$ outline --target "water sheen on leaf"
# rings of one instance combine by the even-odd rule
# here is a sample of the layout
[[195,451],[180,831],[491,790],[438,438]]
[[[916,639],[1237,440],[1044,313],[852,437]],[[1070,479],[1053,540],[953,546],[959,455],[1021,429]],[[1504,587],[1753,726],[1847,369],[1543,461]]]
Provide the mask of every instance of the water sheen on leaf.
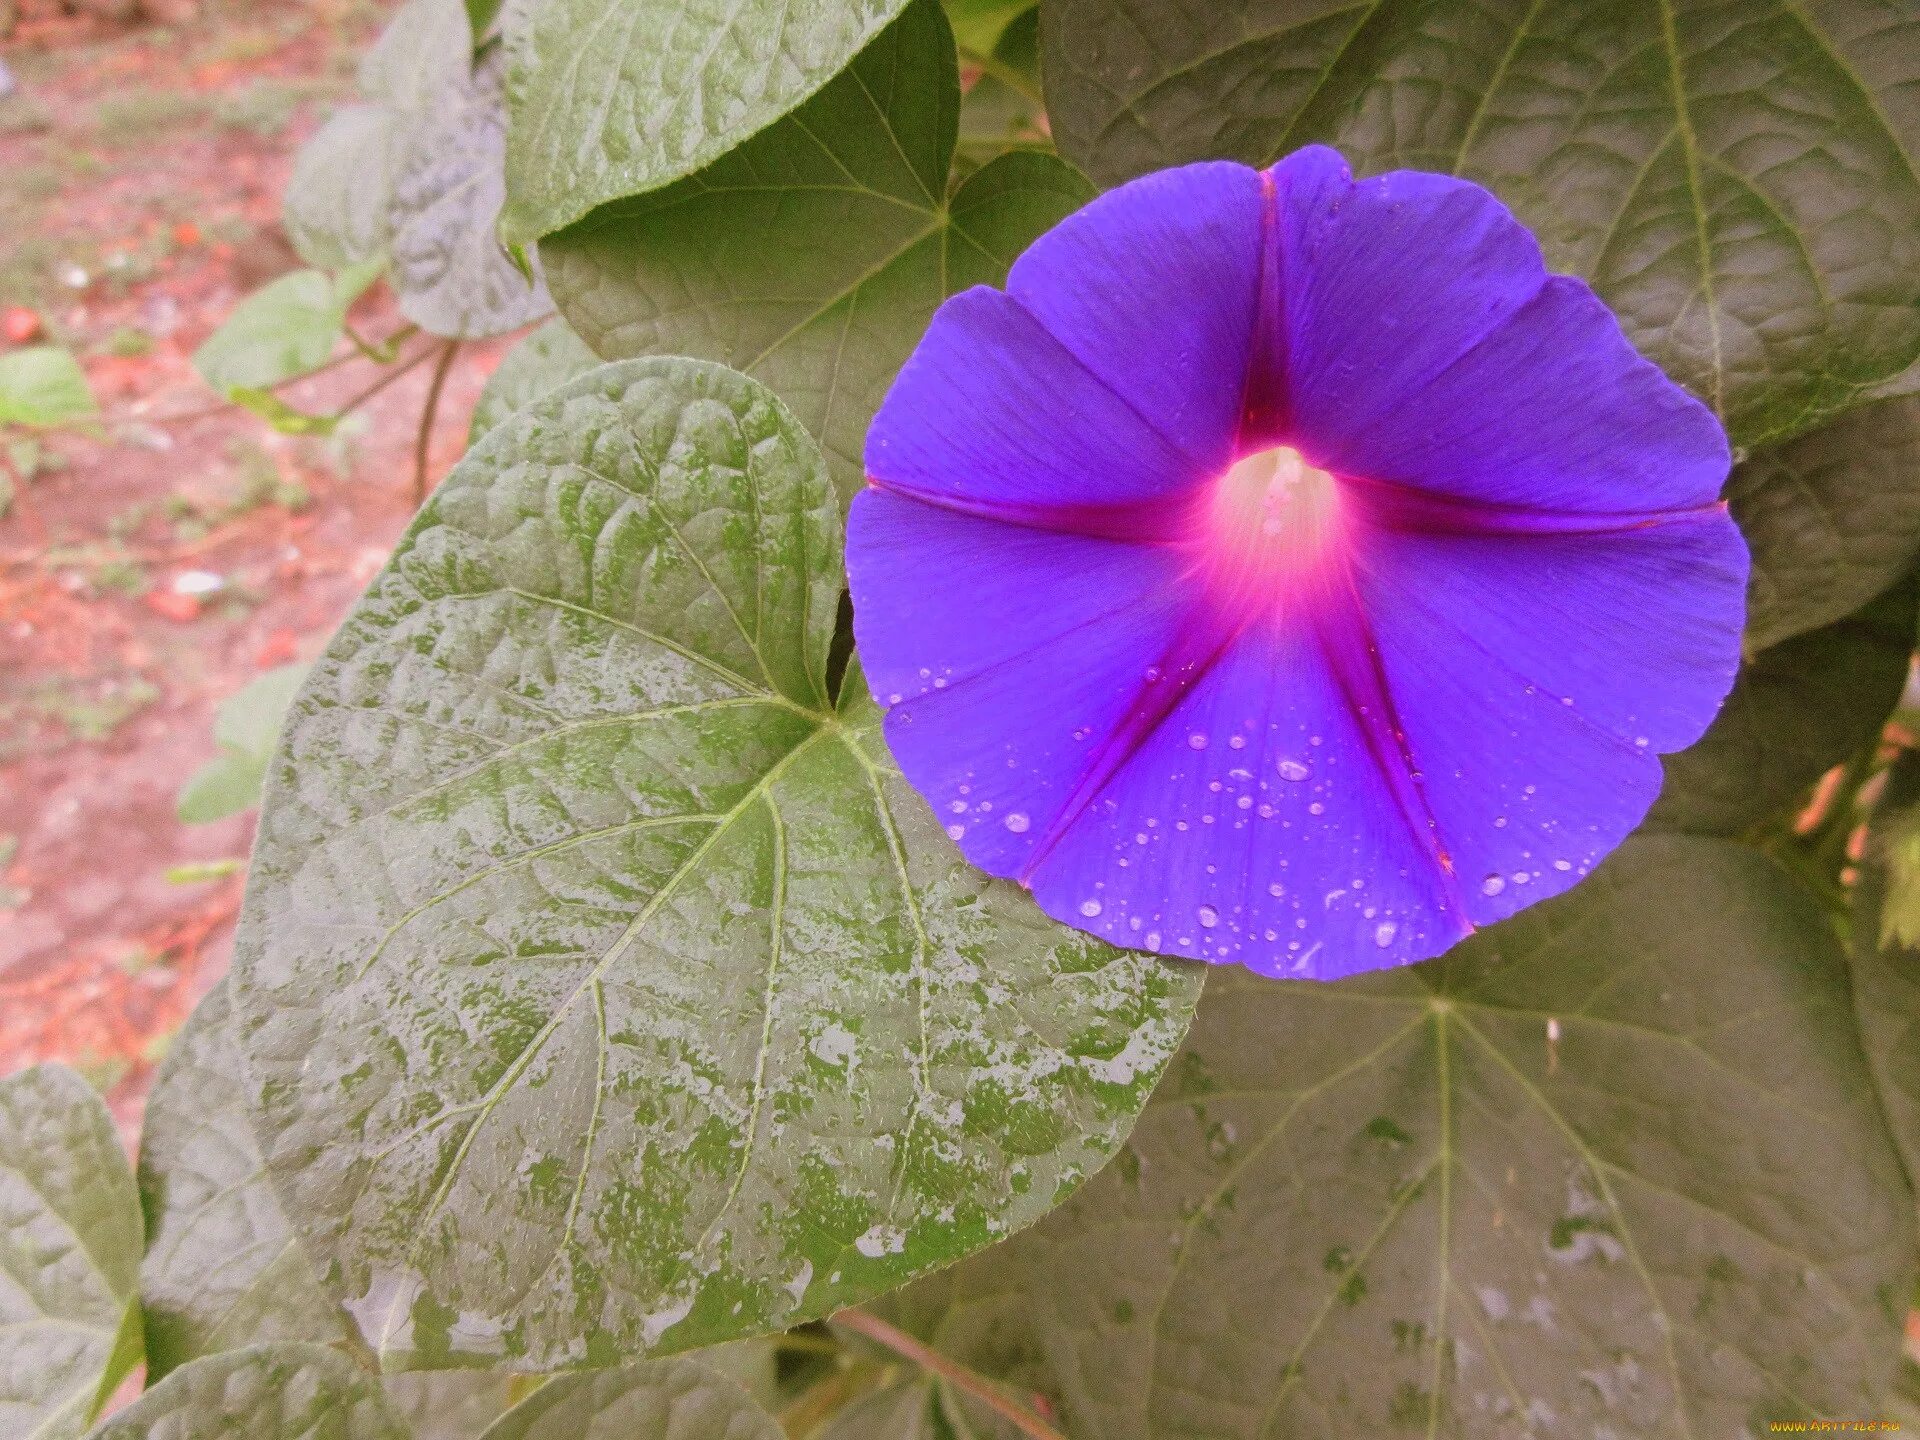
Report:
[[1744,664],[1721,711],[1705,735],[1688,750],[1663,758],[1666,779],[1642,828],[1729,837],[1798,806],[1821,776],[1873,744],[1896,706],[1906,682],[1915,633],[1916,587],[1910,579],[1848,618],[1768,648]]
[[140,1272],[149,1384],[198,1357],[269,1341],[342,1342],[353,1333],[345,1312],[322,1290],[275,1197],[249,1123],[244,1063],[229,1034],[230,1005],[224,980],[202,1001],[172,1044],[146,1108],[137,1174],[149,1239]]
[[621,1369],[560,1376],[550,1381],[488,1428],[479,1440],[783,1440],[783,1430],[739,1384],[694,1359],[674,1358],[640,1362]]
[[496,427],[445,482],[314,670],[289,719],[267,798],[236,955],[234,1002],[258,1095],[256,1121],[287,1210],[376,1349],[414,1366],[491,1358],[525,1370],[610,1362],[779,1328],[854,1303],[996,1240],[1048,1210],[1114,1151],[1186,1025],[1199,975],[1052,924],[1016,889],[970,870],[890,762],[864,682],[850,675],[837,712],[823,698],[842,568],[838,509],[817,448],[768,390],[722,367],[671,358],[599,367]]
[[416,1440],[384,1394],[378,1377],[361,1369],[336,1350],[313,1344],[285,1343],[256,1346],[201,1358],[185,1365],[93,1430],[88,1440]]
[[1720,840],[1634,838],[1586,883],[1418,967],[1331,984],[1268,981],[1230,971],[1213,977],[1189,1038],[1118,1161],[1035,1229],[931,1282],[942,1308],[921,1307],[921,1330],[977,1366],[990,1354],[1043,1356],[1072,1437],[1379,1437],[1394,1434],[1691,1437],[1767,1434],[1770,1421],[1878,1414],[1913,1276],[1913,1209],[1861,1055],[1841,949],[1812,903],[1763,856]]
[[140,1358],[136,1275],[142,1244],[140,1212],[134,1182],[109,1113],[81,1076],[61,1066],[38,1066],[0,1081],[0,1435],[27,1440],[68,1440],[81,1434],[115,1386]]
[[843,496],[861,485],[864,433],[884,393],[942,299],[973,284],[997,284],[1031,241],[1092,197],[1084,179],[1063,161],[1034,151],[1004,155],[979,168],[948,196],[960,101],[953,39],[936,0],[917,0],[841,74],[802,108],[696,175],[658,192],[604,207],[540,246],[557,305],[581,338],[605,357],[677,352],[728,363],[771,386],[825,446]]
[[534,9],[515,45],[507,174],[509,197],[502,230],[510,242],[527,244],[579,218],[600,203],[661,187],[700,168],[776,120],[822,87],[901,9],[906,0],[547,0]]
[[1158,0],[1049,0],[1042,17],[1049,108],[1060,150],[1105,184],[1194,158],[1229,157],[1263,165],[1311,140],[1336,144],[1364,172],[1403,167],[1453,172],[1488,185],[1540,236],[1552,267],[1586,276],[1611,304],[1640,348],[1722,413],[1738,445],[1786,437],[1859,400],[1920,356],[1920,10],[1879,0],[1505,0],[1467,5],[1398,0],[1234,0],[1169,6]]
[[1901,399],[1865,406],[1809,435],[1757,455],[1735,469],[1726,496],[1753,554],[1746,643],[1757,649],[1835,621],[1884,591],[1910,567],[1920,550],[1920,399]]

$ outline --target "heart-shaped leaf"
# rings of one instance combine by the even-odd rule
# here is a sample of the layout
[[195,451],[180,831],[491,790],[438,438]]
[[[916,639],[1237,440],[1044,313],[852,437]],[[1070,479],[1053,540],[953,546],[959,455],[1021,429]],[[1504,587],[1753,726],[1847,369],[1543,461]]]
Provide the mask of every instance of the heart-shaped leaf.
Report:
[[59,1066],[40,1066],[0,1081],[0,1434],[25,1440],[71,1440],[82,1433],[121,1379],[140,1360],[140,1314],[135,1290],[142,1245],[139,1199],[113,1121],[99,1098],[76,1073]]
[[1663,788],[1644,825],[1648,829],[1731,836],[1797,806],[1823,774],[1871,746],[1898,702],[1906,681],[1915,633],[1916,587],[1903,583],[1847,619],[1770,647],[1743,665],[1725,705],[1705,735],[1688,750],[1665,758]]
[[906,0],[747,0],[725,5],[688,5],[682,0],[546,0],[531,13],[514,46],[513,117],[507,158],[509,203],[501,225],[508,241],[524,245],[565,226],[604,202],[654,189],[692,173],[775,121],[820,89],[901,9]]
[[384,262],[392,241],[391,203],[394,171],[408,122],[398,111],[384,104],[353,104],[339,110],[300,148],[282,202],[281,223],[297,253],[311,266],[328,271],[374,261]]
[[224,980],[206,997],[180,1032],[157,1076],[144,1119],[138,1177],[149,1242],[140,1269],[149,1383],[201,1356],[272,1341],[342,1342],[353,1334],[347,1315],[321,1288],[273,1193],[249,1122],[243,1062],[229,1035],[230,1007]]
[[603,362],[557,315],[526,335],[507,354],[485,384],[475,404],[470,423],[470,445],[512,413]]
[[1736,468],[1726,493],[1753,555],[1746,643],[1757,649],[1837,620],[1883,592],[1909,568],[1920,551],[1920,400],[1904,399],[1868,405],[1811,434],[1758,455]]
[[461,83],[470,70],[475,36],[462,0],[405,0],[359,64],[358,79],[361,90],[373,100],[405,110],[424,113],[436,107],[446,89]]
[[210,386],[226,395],[236,388],[265,389],[325,365],[342,335],[347,309],[378,276],[381,266],[371,261],[351,267],[336,277],[311,268],[284,275],[246,297],[193,355],[194,366]]
[[1115,1149],[1184,1028],[1200,977],[1048,922],[1019,890],[970,870],[890,762],[864,684],[850,676],[837,710],[826,701],[828,655],[842,580],[838,509],[817,448],[769,391],[723,368],[677,358],[602,366],[500,424],[445,482],[316,667],[291,713],[266,804],[236,956],[234,1003],[258,1096],[256,1122],[288,1212],[375,1347],[415,1365],[484,1357],[531,1369],[605,1363],[779,1328],[853,1303],[1000,1238],[1053,1206]]
[[952,36],[935,0],[917,0],[839,76],[801,109],[692,178],[658,192],[608,206],[540,245],[557,304],[580,337],[605,357],[672,352],[721,361],[764,381],[789,404],[826,448],[843,495],[862,484],[862,449],[871,416],[941,299],[974,283],[1000,284],[1009,265],[1032,240],[1092,196],[1078,172],[1049,154],[1005,154],[973,173],[949,198],[946,185],[955,144],[959,94]]
[[[1117,1162],[1036,1229],[938,1279],[952,1308],[923,1320],[941,1346],[1043,1354],[1071,1436],[1114,1440],[1175,1435],[1377,1437],[1396,1434],[1700,1437],[1767,1433],[1770,1422],[1878,1414],[1914,1274],[1914,1211],[1861,1054],[1841,949],[1816,907],[1757,852],[1721,841],[1662,836],[1631,840],[1587,882],[1421,966],[1332,984],[1268,981],[1230,970],[1213,978],[1190,1037]],[[999,1328],[980,1329],[975,1298]]]
[[432,110],[407,130],[394,175],[392,202],[393,281],[403,315],[432,334],[455,338],[478,338],[513,330],[547,315],[553,307],[537,271],[529,282],[495,236],[495,226],[505,194],[502,166],[505,147],[504,58],[495,50],[478,63],[469,81],[447,87]]
[[696,1360],[677,1358],[641,1362],[624,1368],[556,1377],[493,1424],[480,1440],[783,1440],[782,1427],[759,1407],[741,1386]]
[[93,1430],[88,1440],[415,1440],[385,1395],[378,1376],[359,1368],[338,1351],[308,1343],[281,1343],[224,1352],[189,1362]]
[[1364,171],[1404,167],[1455,172],[1490,186],[1539,234],[1552,267],[1586,276],[1611,304],[1640,348],[1721,412],[1739,445],[1786,437],[1859,400],[1920,356],[1920,15],[1912,6],[1841,0],[1547,0],[1489,6],[1307,0],[1235,0],[1168,6],[1149,0],[1048,0],[1042,22],[1049,111],[1061,151],[1106,184],[1173,163],[1223,156],[1263,165],[1313,139],[1336,144]]

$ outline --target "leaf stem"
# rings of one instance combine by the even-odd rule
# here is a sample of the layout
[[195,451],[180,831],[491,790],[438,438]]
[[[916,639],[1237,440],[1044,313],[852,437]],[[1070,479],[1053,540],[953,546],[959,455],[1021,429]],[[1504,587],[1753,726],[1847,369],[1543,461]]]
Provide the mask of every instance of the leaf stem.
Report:
[[416,506],[425,502],[428,491],[428,466],[431,435],[445,382],[460,344],[459,340],[449,340],[441,347],[426,398],[416,439],[414,487],[413,496]]
[[934,1350],[895,1327],[865,1312],[849,1308],[834,1315],[832,1321],[897,1353],[981,1401],[1031,1440],[1065,1440],[1064,1436],[1031,1411],[1019,1405],[984,1377]]

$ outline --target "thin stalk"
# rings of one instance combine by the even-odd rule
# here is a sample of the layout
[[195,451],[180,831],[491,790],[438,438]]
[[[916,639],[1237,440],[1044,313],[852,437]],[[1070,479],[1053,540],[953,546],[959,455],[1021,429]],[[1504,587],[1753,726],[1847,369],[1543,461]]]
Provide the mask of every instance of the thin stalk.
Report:
[[430,384],[416,438],[415,458],[414,499],[416,506],[423,504],[428,492],[428,463],[431,436],[444,384],[460,344],[459,340],[448,340],[442,348]]
[[1031,1440],[1065,1440],[1064,1436],[1028,1409],[1015,1402],[985,1378],[927,1346],[893,1326],[865,1312],[851,1309],[836,1313],[833,1321],[891,1350],[936,1375],[985,1404]]

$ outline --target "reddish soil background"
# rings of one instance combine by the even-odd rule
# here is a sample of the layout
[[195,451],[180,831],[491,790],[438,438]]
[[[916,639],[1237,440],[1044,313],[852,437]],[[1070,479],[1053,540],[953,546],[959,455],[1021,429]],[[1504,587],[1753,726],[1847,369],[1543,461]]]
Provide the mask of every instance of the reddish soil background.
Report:
[[[52,435],[0,527],[0,1073],[54,1059],[88,1073],[131,1135],[156,1061],[181,1021],[227,966],[243,873],[193,881],[168,872],[203,862],[244,862],[254,816],[195,826],[175,815],[182,783],[214,754],[214,707],[266,669],[314,656],[385,557],[413,511],[414,451],[431,365],[415,367],[327,437],[279,435],[250,413],[222,405],[194,373],[189,356],[245,293],[299,264],[278,226],[279,197],[299,143],[351,89],[354,63],[385,9],[366,0],[205,4],[167,0],[166,19],[73,13],[32,0],[0,52],[19,89],[0,101],[0,307],[32,310],[41,335],[79,355],[104,411],[98,433]],[[437,479],[461,454],[472,402],[512,337],[459,350],[431,434],[429,474]],[[323,413],[364,389],[383,372],[357,358],[281,392],[297,408]],[[351,316],[358,334],[380,338],[400,328],[389,293],[377,285]],[[172,588],[184,571],[212,571],[222,588],[200,600]]]

